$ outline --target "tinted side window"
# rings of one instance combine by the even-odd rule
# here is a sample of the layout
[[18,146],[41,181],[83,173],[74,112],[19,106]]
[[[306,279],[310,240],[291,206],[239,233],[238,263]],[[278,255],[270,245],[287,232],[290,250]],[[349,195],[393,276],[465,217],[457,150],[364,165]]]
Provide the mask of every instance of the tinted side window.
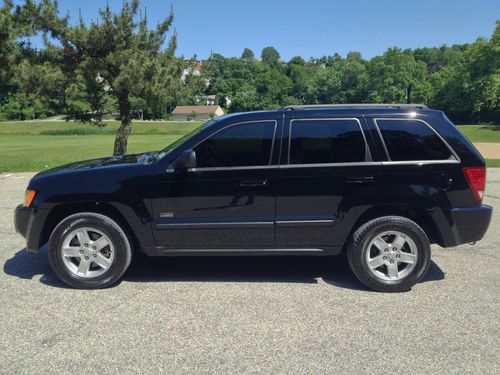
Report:
[[366,144],[358,122],[353,119],[335,119],[321,120],[310,119],[306,120],[291,120],[290,143],[290,149],[289,164],[298,164],[331,163],[354,162],[360,162],[365,161]]
[[450,158],[451,154],[449,149],[435,132],[427,126],[424,122],[416,120],[388,119],[377,119],[376,122],[379,128],[385,143],[391,160],[396,161],[429,160],[445,160]]
[[194,148],[197,159],[197,167],[201,168],[206,167],[227,167],[250,166],[261,166],[269,164],[272,144],[275,130],[275,121],[265,121],[267,122],[244,123],[231,126],[216,133],[204,141]]

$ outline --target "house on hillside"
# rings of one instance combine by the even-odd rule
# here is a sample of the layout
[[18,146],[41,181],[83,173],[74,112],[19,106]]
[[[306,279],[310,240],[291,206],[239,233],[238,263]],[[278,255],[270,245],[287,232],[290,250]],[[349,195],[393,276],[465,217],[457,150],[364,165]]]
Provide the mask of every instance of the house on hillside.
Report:
[[181,79],[184,83],[185,81],[187,76],[192,75],[196,76],[200,76],[201,74],[202,62],[200,61],[193,61],[195,62],[190,62],[189,66],[188,66],[184,69],[183,70],[181,74]]
[[207,106],[214,105],[215,105],[216,95],[208,95],[206,98],[206,102]]
[[202,105],[200,106],[178,106],[173,110],[172,115],[172,119],[179,121],[185,120],[192,121],[206,121],[214,117],[219,116],[225,113],[219,105],[208,105],[204,106]]

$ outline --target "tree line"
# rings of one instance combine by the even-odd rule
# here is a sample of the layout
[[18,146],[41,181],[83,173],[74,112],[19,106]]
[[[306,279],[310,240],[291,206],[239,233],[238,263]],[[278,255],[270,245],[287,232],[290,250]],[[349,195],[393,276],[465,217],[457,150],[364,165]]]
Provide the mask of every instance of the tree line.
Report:
[[366,61],[359,52],[349,52],[345,58],[337,54],[305,60],[298,55],[287,62],[281,62],[279,52],[273,47],[264,48],[258,61],[252,51],[245,48],[240,58],[226,58],[219,54],[213,54],[203,65],[199,76],[190,75],[186,80],[187,91],[184,100],[189,100],[194,104],[197,97],[207,94],[216,94],[220,105],[226,105],[226,97],[231,99],[230,111],[242,111],[281,107],[288,104],[367,103],[424,103],[431,107],[444,110],[455,121],[471,123],[486,122],[500,123],[500,24],[498,20],[491,39],[480,38],[471,44],[412,49],[389,48],[385,53]]
[[[172,11],[154,28],[149,28],[147,12],[141,9],[139,0],[124,1],[122,8],[115,13],[107,6],[99,11],[99,18],[86,23],[80,15],[78,22],[72,23],[69,17],[61,15],[54,0],[27,0],[16,6],[12,0],[4,0],[0,13],[0,120],[20,120],[42,118],[58,114],[99,124],[104,114],[117,114],[121,122],[115,142],[114,154],[125,153],[133,118],[168,119],[172,110],[179,104],[202,104],[206,96],[215,94],[217,103],[229,112],[234,112],[276,108],[291,104],[355,103],[422,103],[444,110],[455,121],[472,123],[485,122],[500,123],[500,21],[489,39],[481,38],[470,44],[412,49],[391,48],[381,55],[367,60],[358,52],[351,52],[345,57],[335,54],[306,60],[298,55],[285,63],[275,48],[267,47],[262,50],[258,59],[250,49],[244,49],[241,57],[226,57],[215,53],[201,63],[201,71],[193,70],[198,60],[176,57],[177,37],[171,30],[174,15]],[[44,47],[36,50],[29,41],[33,35],[43,35]]]

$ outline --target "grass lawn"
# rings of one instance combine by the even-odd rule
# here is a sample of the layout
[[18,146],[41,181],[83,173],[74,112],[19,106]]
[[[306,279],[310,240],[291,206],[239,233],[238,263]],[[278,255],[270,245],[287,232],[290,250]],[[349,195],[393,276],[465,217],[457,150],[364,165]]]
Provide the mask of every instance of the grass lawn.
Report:
[[[105,126],[101,127],[91,125],[78,122],[54,121],[38,121],[28,122],[25,121],[21,122],[0,122],[0,136],[9,135],[49,135],[53,136],[72,135],[114,135],[119,125],[119,121],[106,121]],[[159,134],[182,135],[201,125],[203,122],[176,122],[164,121],[166,122],[146,121],[142,122],[133,120],[132,135],[155,135]]]
[[[459,125],[460,130],[473,142],[498,143],[500,143],[500,125]],[[500,159],[486,159],[486,163],[488,167],[500,167]]]
[[486,159],[486,163],[488,167],[500,167],[500,159]]
[[459,125],[460,130],[473,142],[481,142],[496,143],[500,143],[500,125]]
[[[119,123],[115,121],[106,122],[106,126],[101,128],[80,123],[59,121],[42,121],[38,122],[10,122],[0,123],[0,171],[37,171],[75,161],[111,155],[113,150],[114,135]],[[133,153],[161,149],[193,129],[201,125],[201,122],[134,122],[132,134],[129,139],[128,152]],[[474,142],[500,142],[500,126],[460,126],[461,130]],[[493,167],[500,167],[500,160],[487,160],[488,166]]]
[[[113,151],[114,136],[119,123],[115,121],[106,122],[106,126],[102,127],[93,126],[76,122],[54,121],[42,121],[38,122],[8,122],[0,123],[0,171],[37,171],[75,161],[107,156],[111,156]],[[201,122],[134,122],[132,133],[129,139],[128,153],[135,153],[161,149],[202,124]]]
[[[14,136],[0,136],[0,171],[37,171],[75,161],[107,156],[111,156],[113,151],[114,135],[59,136],[31,135],[20,136],[15,134]],[[128,153],[136,153],[151,150],[160,150],[177,139],[182,135],[134,135],[129,138]]]
[[[498,143],[500,143],[500,125],[459,125],[460,130],[473,142]],[[486,159],[486,163],[488,167],[500,167],[500,159]]]

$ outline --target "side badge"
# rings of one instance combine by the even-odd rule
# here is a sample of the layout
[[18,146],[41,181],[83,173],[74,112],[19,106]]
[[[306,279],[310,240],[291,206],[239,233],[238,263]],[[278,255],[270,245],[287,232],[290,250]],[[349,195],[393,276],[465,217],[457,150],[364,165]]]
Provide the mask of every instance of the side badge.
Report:
[[160,218],[172,218],[174,217],[174,213],[172,212],[161,212],[160,214]]

